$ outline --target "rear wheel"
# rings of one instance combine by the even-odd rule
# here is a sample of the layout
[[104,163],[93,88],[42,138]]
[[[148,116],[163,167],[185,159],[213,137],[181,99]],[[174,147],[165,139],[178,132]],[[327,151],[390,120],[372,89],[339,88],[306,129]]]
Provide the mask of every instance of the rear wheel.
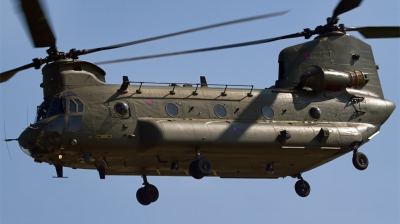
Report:
[[368,166],[369,162],[367,156],[364,154],[360,152],[356,152],[358,153],[354,153],[352,160],[354,167],[359,170],[365,170]]
[[195,167],[198,173],[204,176],[205,176],[211,173],[212,169],[212,166],[210,161],[205,158],[200,158],[196,161],[196,167]]
[[192,177],[196,179],[201,179],[205,176],[203,175],[202,175],[198,172],[196,168],[196,164],[197,160],[192,162],[191,162],[189,166],[189,172]]
[[153,202],[157,201],[157,200],[159,196],[159,192],[157,188],[153,185],[149,184],[143,187],[142,188],[142,192],[141,190],[144,199],[147,201]]
[[297,194],[301,197],[307,197],[310,193],[310,186],[307,181],[303,180],[298,180],[295,185],[295,190]]
[[148,200],[143,197],[143,187],[141,188],[139,188],[136,193],[136,197],[139,203],[146,206],[150,204],[152,202]]

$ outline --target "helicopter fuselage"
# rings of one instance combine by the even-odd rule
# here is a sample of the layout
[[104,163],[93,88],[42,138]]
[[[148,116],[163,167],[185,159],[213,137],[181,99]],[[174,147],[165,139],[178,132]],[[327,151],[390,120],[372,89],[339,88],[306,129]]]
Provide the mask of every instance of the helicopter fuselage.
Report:
[[[26,129],[19,138],[20,145],[38,162],[44,162],[58,166],[85,169],[104,167],[106,175],[148,175],[189,176],[188,165],[198,157],[196,150],[201,149],[201,155],[207,157],[213,164],[212,176],[229,177],[273,178],[297,175],[326,163],[360,147],[377,134],[381,126],[389,117],[395,108],[393,103],[383,98],[378,76],[370,47],[366,50],[365,43],[351,36],[337,34],[318,38],[301,45],[290,47],[282,51],[280,57],[280,75],[275,87],[257,90],[250,88],[233,88],[227,84],[220,88],[210,88],[205,83],[178,85],[170,82],[168,86],[132,85],[126,81],[121,85],[105,85],[104,71],[90,63],[77,60],[63,60],[52,63],[43,69],[43,86],[45,101],[39,108],[39,121]],[[273,163],[274,172],[265,172],[265,167]],[[331,49],[339,51],[340,56],[335,54]],[[349,83],[356,83],[353,89]],[[341,63],[332,64],[335,60]]]

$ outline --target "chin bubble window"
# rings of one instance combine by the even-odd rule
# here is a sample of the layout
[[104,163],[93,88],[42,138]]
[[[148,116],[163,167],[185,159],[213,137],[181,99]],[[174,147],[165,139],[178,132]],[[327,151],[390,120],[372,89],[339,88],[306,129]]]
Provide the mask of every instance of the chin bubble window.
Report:
[[117,114],[122,117],[122,116],[126,116],[128,113],[129,109],[128,105],[124,102],[119,102],[115,104],[114,109]]
[[216,104],[214,107],[214,111],[215,115],[219,118],[225,118],[227,114],[227,112],[224,106],[220,104]]
[[316,120],[320,119],[321,115],[321,110],[317,107],[313,107],[309,110],[309,114],[312,119]]
[[167,114],[171,117],[176,117],[178,114],[178,107],[173,103],[168,103],[165,108]]
[[273,109],[269,106],[264,106],[262,109],[262,115],[267,119],[273,119],[274,115],[274,113]]

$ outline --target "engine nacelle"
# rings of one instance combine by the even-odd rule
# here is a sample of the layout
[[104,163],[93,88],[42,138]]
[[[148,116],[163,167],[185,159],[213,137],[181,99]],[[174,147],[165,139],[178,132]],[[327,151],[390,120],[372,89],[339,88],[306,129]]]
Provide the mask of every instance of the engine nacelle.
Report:
[[296,88],[302,88],[306,87],[310,88],[314,91],[319,92],[339,92],[346,88],[361,88],[367,84],[368,80],[367,76],[360,71],[355,71],[346,73],[329,69],[325,70],[317,65],[311,65],[306,71],[300,78],[300,81]]

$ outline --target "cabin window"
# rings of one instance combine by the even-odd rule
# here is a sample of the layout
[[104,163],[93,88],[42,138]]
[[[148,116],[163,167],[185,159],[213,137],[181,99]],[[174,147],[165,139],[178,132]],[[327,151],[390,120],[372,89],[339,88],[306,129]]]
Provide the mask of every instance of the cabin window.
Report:
[[119,102],[115,104],[114,109],[116,113],[120,116],[124,116],[128,114],[129,109],[128,105],[124,102]]
[[309,114],[312,119],[316,120],[320,119],[321,115],[321,110],[317,107],[313,107],[309,110]]
[[219,118],[225,118],[227,114],[227,112],[224,106],[220,104],[216,104],[214,107],[214,111],[215,115]]
[[274,115],[274,113],[273,109],[269,106],[264,106],[262,109],[262,115],[267,119],[273,119]]
[[172,117],[176,117],[178,114],[178,107],[173,103],[168,103],[165,108],[167,114]]

